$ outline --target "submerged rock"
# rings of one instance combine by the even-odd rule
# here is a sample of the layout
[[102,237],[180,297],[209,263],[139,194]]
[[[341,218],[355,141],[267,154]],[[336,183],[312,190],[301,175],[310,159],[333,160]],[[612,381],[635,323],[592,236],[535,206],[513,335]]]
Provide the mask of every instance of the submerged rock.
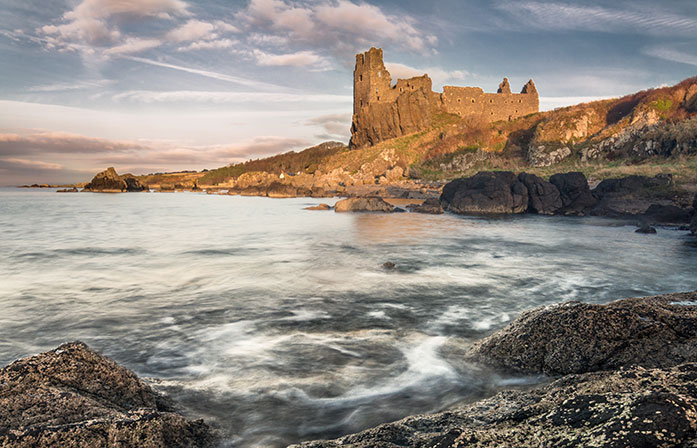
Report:
[[211,447],[215,440],[208,426],[200,420],[191,422],[175,412],[171,402],[157,393],[130,371],[79,342],[71,342],[51,351],[16,361],[0,370],[0,447],[76,447],[81,446],[158,447]]
[[635,233],[646,234],[656,234],[657,230],[653,227],[647,224],[644,224],[640,226],[635,230]]
[[452,212],[462,214],[492,214],[523,213],[527,211],[528,205],[528,191],[524,184],[520,182],[514,173],[505,171],[498,172],[480,172],[472,177],[457,179],[445,185],[440,200],[443,208]]
[[335,205],[335,212],[384,212],[391,213],[395,211],[395,207],[380,198],[370,197],[366,198],[360,197],[349,198],[338,201]]
[[395,263],[388,261],[384,263],[383,263],[382,267],[386,270],[394,270],[398,267],[397,266]]
[[694,384],[697,377],[697,363],[687,363],[672,368],[660,369],[647,369],[637,366],[613,372],[600,372],[567,376],[537,390],[502,392],[490,398],[444,412],[428,415],[418,415],[334,440],[301,443],[294,448],[373,448],[431,447],[435,448],[460,447],[494,448],[503,447],[594,447],[599,448],[622,447],[650,447],[695,446],[697,421],[697,389]]
[[329,205],[324,203],[320,203],[320,204],[313,206],[306,207],[305,210],[317,210],[321,211],[330,210],[332,207]]
[[604,305],[571,302],[535,309],[524,313],[510,325],[476,344],[468,355],[469,359],[481,362],[493,367],[525,373],[566,374],[612,369],[633,365],[641,365],[647,367],[669,367],[685,362],[697,360],[697,305],[697,292],[660,295],[652,297],[624,299]]

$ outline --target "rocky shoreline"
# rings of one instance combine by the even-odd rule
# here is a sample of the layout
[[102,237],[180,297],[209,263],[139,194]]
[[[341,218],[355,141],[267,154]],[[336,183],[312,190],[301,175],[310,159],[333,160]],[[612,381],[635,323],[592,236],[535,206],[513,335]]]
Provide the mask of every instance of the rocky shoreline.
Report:
[[[489,398],[434,414],[413,416],[334,440],[304,442],[293,446],[297,448],[370,447],[576,447],[649,447],[696,446],[697,436],[697,291],[626,299],[603,305],[569,302],[526,311],[510,325],[473,345],[464,360],[481,368],[510,373],[549,375],[553,381],[527,390],[507,390]],[[132,372],[76,341],[51,351],[17,361],[0,370],[0,447],[96,446],[209,448],[219,442],[214,432],[201,420],[191,421],[178,414],[172,402],[149,387]]]

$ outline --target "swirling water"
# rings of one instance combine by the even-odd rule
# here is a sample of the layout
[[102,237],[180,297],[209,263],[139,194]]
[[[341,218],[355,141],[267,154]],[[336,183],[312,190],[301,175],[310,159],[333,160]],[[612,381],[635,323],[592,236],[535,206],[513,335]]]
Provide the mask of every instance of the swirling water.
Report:
[[[492,393],[502,385],[526,380],[494,375],[462,361],[462,354],[472,342],[504,326],[524,310],[569,299],[600,303],[626,297],[697,289],[697,245],[686,232],[660,229],[657,235],[636,235],[634,226],[606,219],[521,216],[492,219],[449,215],[391,214],[344,214],[301,210],[320,201],[312,199],[275,199],[194,194],[56,194],[51,190],[1,189],[0,194],[0,364],[77,339],[114,358],[177,399],[188,416],[204,418],[223,432],[226,445],[276,447],[297,441],[337,436],[412,414],[433,411]],[[385,261],[397,263],[396,271],[381,268]]]

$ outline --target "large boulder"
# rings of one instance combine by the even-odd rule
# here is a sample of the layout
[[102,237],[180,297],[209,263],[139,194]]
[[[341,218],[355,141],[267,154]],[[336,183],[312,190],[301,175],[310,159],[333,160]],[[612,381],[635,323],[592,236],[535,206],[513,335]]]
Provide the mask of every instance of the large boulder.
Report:
[[667,205],[653,204],[645,211],[644,215],[646,219],[659,224],[685,224],[690,222],[691,214],[689,210],[673,205]]
[[528,203],[528,211],[532,213],[551,215],[557,212],[562,206],[562,201],[558,188],[551,183],[544,180],[533,174],[524,173],[520,173],[518,177],[519,181],[523,183],[527,189],[529,198]]
[[91,182],[84,186],[84,190],[96,192],[119,192],[126,191],[127,187],[127,183],[119,176],[113,167],[110,167],[106,170],[99,173],[93,178]]
[[413,416],[396,422],[384,424],[357,434],[348,435],[335,440],[307,442],[294,446],[305,448],[385,448],[428,447],[439,448],[558,447],[562,448],[583,447],[608,448],[631,447],[697,447],[697,389],[694,382],[697,377],[697,363],[687,363],[672,368],[660,369],[647,369],[637,366],[613,372],[601,372],[567,376],[539,389],[524,391],[506,391],[489,398],[439,413]]
[[159,447],[203,447],[212,446],[214,439],[208,426],[201,421],[190,421],[175,413],[171,402],[154,391],[132,372],[109,359],[93,351],[83,343],[73,342],[61,346],[54,350],[17,361],[0,370],[0,447],[76,447],[80,446]]
[[526,212],[528,207],[528,191],[524,184],[511,172],[499,171],[501,172],[480,172],[469,178],[463,178],[457,179],[445,185],[440,200],[444,209],[461,214],[499,214],[522,213]]
[[535,309],[524,313],[509,326],[477,343],[468,354],[468,358],[498,368],[525,373],[568,374],[620,368],[624,366],[639,365],[646,367],[670,367],[684,362],[697,360],[697,292],[690,292],[621,300],[604,305],[571,302]]
[[559,190],[562,202],[562,207],[559,212],[566,215],[583,215],[588,213],[593,206],[597,203],[597,199],[593,195],[590,190],[586,176],[579,172],[571,172],[567,173],[561,173],[551,176],[550,181]]
[[692,219],[690,226],[690,230],[692,234],[697,235],[697,213],[695,213]]
[[384,212],[391,213],[395,211],[395,207],[380,198],[374,197],[355,197],[353,198],[349,198],[338,201],[334,206],[335,212]]
[[271,183],[266,190],[266,195],[271,198],[290,198],[298,196],[298,190],[295,186],[275,181]]

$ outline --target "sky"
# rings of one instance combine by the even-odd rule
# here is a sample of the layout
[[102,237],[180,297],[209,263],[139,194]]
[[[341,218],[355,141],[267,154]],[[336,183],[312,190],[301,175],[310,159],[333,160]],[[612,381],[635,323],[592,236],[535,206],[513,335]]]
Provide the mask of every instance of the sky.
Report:
[[385,0],[0,0],[0,184],[84,182],[108,166],[133,174],[213,168],[250,159],[304,148],[329,140],[348,141],[352,109],[352,73],[356,53],[382,46],[387,67],[395,79],[429,73],[438,92],[445,85],[479,86],[492,93],[505,75],[517,91],[530,77],[535,80],[544,110],[595,99],[619,96],[652,87],[670,85],[697,74],[697,0],[568,1],[560,0]]

